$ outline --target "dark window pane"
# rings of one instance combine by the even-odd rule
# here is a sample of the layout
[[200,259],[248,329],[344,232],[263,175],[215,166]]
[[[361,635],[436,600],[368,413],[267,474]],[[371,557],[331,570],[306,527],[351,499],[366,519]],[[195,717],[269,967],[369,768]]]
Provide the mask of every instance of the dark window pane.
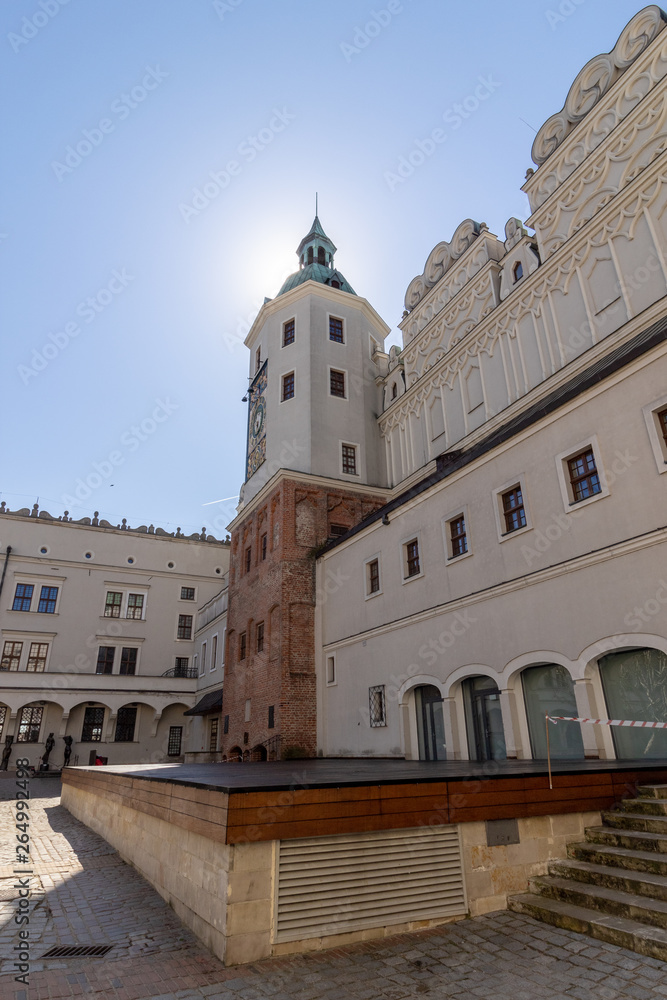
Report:
[[343,332],[343,320],[338,318],[330,317],[329,324],[329,336],[331,340],[340,343],[344,343]]
[[337,370],[330,370],[330,394],[341,398],[345,398],[345,373]]
[[356,447],[348,445],[342,445],[342,470],[344,474],[356,475],[357,471],[356,462]]
[[295,392],[294,389],[294,374],[293,372],[283,376],[282,384],[282,399],[283,401],[294,397]]
[[182,639],[191,639],[192,633],[192,629],[193,615],[178,615],[178,621],[177,638]]
[[420,574],[420,565],[418,541],[414,540],[406,545],[407,567],[407,576],[410,577]]
[[260,622],[257,626],[256,639],[257,637],[257,652],[262,652],[264,648],[264,623]]
[[115,734],[114,738],[115,742],[132,742],[134,738],[137,711],[136,707],[125,706],[118,709]]
[[244,660],[246,656],[246,632],[240,634],[239,659]]
[[523,503],[522,492],[520,487],[516,487],[502,495],[502,499],[506,533],[516,530],[525,526],[526,522],[525,511]]
[[21,712],[18,730],[16,738],[16,742],[21,743],[34,743],[38,742],[43,712],[43,707],[24,707]]
[[181,600],[195,600],[195,588],[191,587],[181,587]]
[[283,346],[287,346],[293,343],[295,339],[295,321],[293,319],[286,322],[283,327]]
[[120,672],[121,675],[134,675],[136,671],[136,665],[137,661],[138,649],[133,647],[126,648],[124,646],[121,653]]
[[581,501],[602,491],[592,449],[589,449],[568,461],[568,465],[574,502]]
[[452,558],[466,553],[468,549],[467,542],[467,538],[465,524],[465,518],[462,516],[450,521],[451,554]]
[[178,756],[181,754],[182,734],[183,726],[171,726],[169,730],[168,746],[167,751],[167,756]]
[[369,582],[369,593],[374,593],[378,592],[380,588],[379,569],[379,564],[378,560],[374,560],[368,564]]
[[268,706],[268,728],[275,728],[275,706]]
[[96,673],[99,674],[112,674],[113,666],[115,651],[115,647],[99,646]]
[[122,593],[118,592],[107,592],[104,614],[105,617],[119,618],[121,609],[122,599]]
[[0,666],[0,670],[6,671],[9,670],[18,670],[19,666],[23,643],[14,641],[5,641],[3,649],[2,660]]

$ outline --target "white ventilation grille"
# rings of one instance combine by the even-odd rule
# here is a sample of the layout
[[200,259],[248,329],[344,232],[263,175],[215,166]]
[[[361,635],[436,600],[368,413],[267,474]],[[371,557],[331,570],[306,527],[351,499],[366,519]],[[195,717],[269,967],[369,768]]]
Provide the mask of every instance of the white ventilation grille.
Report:
[[302,940],[370,927],[387,926],[407,922],[467,913],[458,830],[456,826],[438,826],[329,837],[318,837],[281,841],[279,845],[276,941]]

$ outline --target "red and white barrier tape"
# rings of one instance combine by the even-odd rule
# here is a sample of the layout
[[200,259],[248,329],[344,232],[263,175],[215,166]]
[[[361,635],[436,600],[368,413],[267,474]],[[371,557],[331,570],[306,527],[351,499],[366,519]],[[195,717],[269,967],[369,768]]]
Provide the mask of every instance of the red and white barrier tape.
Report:
[[594,719],[570,717],[551,717],[547,716],[548,720],[554,723],[561,721],[572,721],[597,725],[601,725],[644,728],[667,728],[667,722],[654,722],[604,719]]

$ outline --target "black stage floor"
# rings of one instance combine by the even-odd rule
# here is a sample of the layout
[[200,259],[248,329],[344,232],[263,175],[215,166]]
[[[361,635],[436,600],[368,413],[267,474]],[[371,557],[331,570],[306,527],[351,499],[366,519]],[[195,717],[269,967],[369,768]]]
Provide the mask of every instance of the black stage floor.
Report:
[[[470,780],[531,777],[548,774],[547,760],[515,760],[482,762],[460,761],[413,761],[386,759],[319,758],[303,760],[268,762],[131,765],[77,768],[83,770],[101,771],[155,781],[176,783],[226,792],[251,792],[277,790]],[[667,759],[638,760],[552,760],[552,774],[558,775],[599,772],[667,771]]]

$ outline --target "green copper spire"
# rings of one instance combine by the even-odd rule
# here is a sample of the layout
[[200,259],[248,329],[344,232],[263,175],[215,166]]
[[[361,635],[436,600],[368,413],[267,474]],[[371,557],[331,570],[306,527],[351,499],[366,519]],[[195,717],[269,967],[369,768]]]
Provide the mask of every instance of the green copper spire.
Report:
[[299,270],[288,277],[277,295],[281,295],[305,281],[312,280],[340,289],[350,294],[356,294],[345,278],[334,266],[334,255],[337,248],[324,231],[317,213],[308,233],[301,241],[296,252],[299,259]]

